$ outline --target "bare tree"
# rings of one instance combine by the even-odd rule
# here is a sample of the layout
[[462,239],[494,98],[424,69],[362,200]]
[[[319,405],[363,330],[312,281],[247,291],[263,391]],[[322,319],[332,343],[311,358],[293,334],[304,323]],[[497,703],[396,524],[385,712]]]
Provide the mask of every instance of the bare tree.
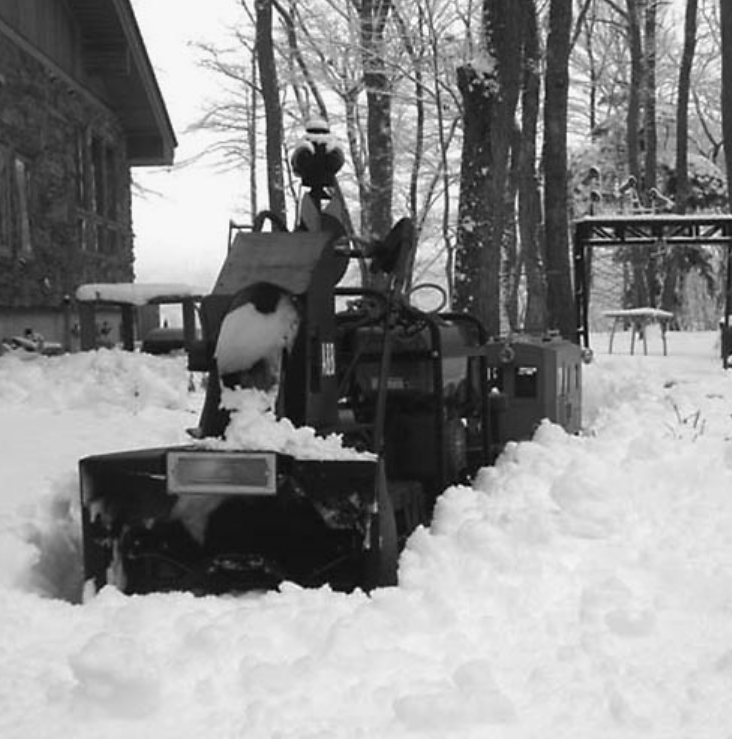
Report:
[[256,22],[256,47],[259,75],[267,129],[266,146],[267,175],[269,199],[269,209],[284,222],[286,221],[286,208],[283,166],[283,134],[282,111],[279,94],[277,67],[275,63],[272,26],[272,0],[255,0]]
[[250,213],[254,215],[259,212],[258,199],[258,169],[257,165],[258,123],[258,104],[256,64],[256,55],[252,50],[251,77],[251,84],[249,92],[249,108],[247,112],[247,128],[246,137],[248,150],[249,172]]
[[369,215],[367,236],[384,237],[391,226],[394,170],[394,157],[391,124],[391,98],[390,81],[386,66],[384,45],[385,41],[385,30],[391,9],[391,0],[352,0],[360,18],[364,85],[366,89],[367,107],[368,168],[369,174],[367,208]]
[[523,12],[508,0],[484,0],[482,8],[483,31],[485,50],[477,62],[461,67],[458,78],[464,105],[464,125],[456,266],[455,297],[457,306],[472,309],[481,319],[490,334],[500,334],[500,293],[501,255],[506,219],[504,194],[507,186],[509,160],[514,128],[514,117],[520,92],[522,47],[521,34]]
[[626,13],[631,75],[628,90],[626,122],[626,134],[628,165],[628,170],[638,183],[641,183],[640,160],[640,144],[639,140],[642,102],[642,91],[644,72],[643,48],[641,24],[641,4],[644,0],[626,0]]
[[718,0],[700,0],[698,7],[698,23],[691,85],[693,106],[689,121],[689,136],[690,152],[697,153],[713,162],[717,163],[723,148],[723,142],[720,99],[721,91],[721,59],[719,51],[721,46],[720,8]]
[[525,330],[532,333],[543,331],[546,327],[546,287],[541,226],[541,197],[537,169],[537,142],[541,84],[540,71],[540,44],[538,24],[534,0],[524,0],[524,54],[521,111],[521,135],[519,154],[519,222],[522,262],[526,275],[527,302],[524,323]]
[[697,0],[686,0],[686,6],[684,30],[684,45],[679,74],[676,125],[676,182],[675,203],[677,212],[682,213],[686,212],[689,193],[688,164],[689,120],[689,106],[692,69],[696,45],[698,4]]
[[[722,115],[725,157],[728,182],[728,193],[732,193],[732,188],[729,183],[732,175],[732,4],[727,0],[720,0],[721,48],[722,70]],[[730,278],[728,274],[728,287]],[[732,206],[732,197],[730,202]]]
[[567,159],[567,116],[568,102],[570,35],[572,24],[572,0],[550,0],[546,55],[543,164],[546,182],[544,193],[545,215],[545,237],[548,325],[568,338],[574,338],[576,329],[570,275],[569,248]]
[[644,114],[643,118],[644,168],[643,188],[646,192],[656,187],[658,150],[657,141],[656,103],[657,31],[659,0],[645,0],[645,37],[644,60],[645,66],[643,78],[644,86],[643,92]]
[[[489,261],[496,279],[487,284],[482,278],[482,265],[490,251],[491,238],[490,225],[490,195],[486,176],[493,163],[491,146],[492,132],[492,109],[495,84],[493,78],[483,73],[473,65],[466,64],[458,68],[458,84],[463,100],[463,136],[458,214],[458,243],[455,257],[454,296],[455,307],[482,317],[482,307],[478,299],[479,292],[490,289],[497,302],[499,293],[498,279],[500,264],[500,253]],[[497,304],[492,311],[495,319],[490,330],[495,334],[499,333],[498,308]]]

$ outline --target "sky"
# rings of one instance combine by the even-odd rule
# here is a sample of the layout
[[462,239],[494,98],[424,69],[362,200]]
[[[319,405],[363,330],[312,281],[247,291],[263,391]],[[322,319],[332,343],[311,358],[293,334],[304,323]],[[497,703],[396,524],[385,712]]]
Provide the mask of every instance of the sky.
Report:
[[716,333],[669,333],[666,357],[657,334],[649,336],[647,356],[629,354],[629,334],[617,335],[613,355],[607,354],[607,336],[593,337],[595,361],[583,369],[583,431],[573,436],[545,422],[530,441],[509,445],[493,467],[481,470],[472,486],[453,486],[440,497],[431,526],[414,532],[399,562],[399,585],[365,594],[300,589],[291,583],[267,594],[197,598],[180,593],[126,596],[109,587],[81,602],[77,459],[90,454],[183,442],[201,407],[200,383],[190,383],[183,359],[106,350],[45,358],[18,351],[0,355],[0,737],[14,739],[425,739],[726,739],[732,735],[732,544],[732,374],[722,369]]
[[171,0],[133,0],[132,5],[178,140],[175,161],[179,164],[171,169],[135,168],[133,178],[149,192],[133,199],[133,227],[135,235],[136,277],[137,282],[182,282],[210,289],[226,252],[229,220],[242,217],[246,194],[243,184],[244,173],[221,172],[209,161],[180,166],[205,147],[203,136],[186,131],[217,95],[220,84],[216,77],[202,68],[196,43],[205,42],[227,43],[230,30],[242,14],[238,0],[207,0],[203,2]]

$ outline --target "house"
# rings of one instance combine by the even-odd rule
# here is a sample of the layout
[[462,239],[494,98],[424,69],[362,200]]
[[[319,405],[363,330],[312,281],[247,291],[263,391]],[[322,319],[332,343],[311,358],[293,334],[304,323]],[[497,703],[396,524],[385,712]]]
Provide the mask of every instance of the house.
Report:
[[129,0],[0,0],[0,338],[18,334],[28,327],[70,348],[77,320],[74,296],[79,284],[93,282],[130,282],[134,278],[133,234],[131,218],[131,167],[172,164],[176,139]]

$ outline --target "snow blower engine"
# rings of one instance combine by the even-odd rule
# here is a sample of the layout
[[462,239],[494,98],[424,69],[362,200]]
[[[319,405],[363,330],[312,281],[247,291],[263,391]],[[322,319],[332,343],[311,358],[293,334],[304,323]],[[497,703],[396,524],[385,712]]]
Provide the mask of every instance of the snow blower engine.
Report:
[[[482,324],[466,315],[422,311],[410,304],[406,286],[416,244],[411,221],[401,219],[382,241],[363,245],[346,236],[342,207],[334,193],[335,176],[344,158],[325,127],[311,127],[293,152],[292,163],[304,186],[296,228],[289,232],[272,213],[260,213],[251,229],[237,229],[212,293],[183,307],[189,369],[207,374],[207,390],[199,422],[189,444],[92,456],[80,461],[84,560],[87,583],[97,589],[109,583],[128,593],[180,590],[205,593],[268,589],[287,579],[305,586],[330,585],[336,589],[371,588],[396,583],[398,552],[409,533],[429,519],[436,497],[450,484],[465,481],[490,460],[491,426]],[[340,285],[350,264],[370,270],[375,288]],[[247,402],[260,409],[247,415]]]

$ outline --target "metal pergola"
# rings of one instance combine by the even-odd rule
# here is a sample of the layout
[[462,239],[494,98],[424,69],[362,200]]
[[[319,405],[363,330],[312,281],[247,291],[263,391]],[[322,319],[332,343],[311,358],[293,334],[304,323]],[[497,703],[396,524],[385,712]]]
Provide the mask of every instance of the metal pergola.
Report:
[[[576,342],[585,348],[589,348],[589,296],[588,253],[595,247],[624,247],[653,248],[660,242],[670,247],[682,245],[715,246],[724,248],[726,252],[725,307],[722,322],[725,336],[729,329],[732,282],[732,215],[688,215],[654,214],[643,214],[600,216],[590,216],[577,220],[574,224],[573,256],[575,305],[577,324]],[[723,356],[724,367],[728,368],[728,358]]]

